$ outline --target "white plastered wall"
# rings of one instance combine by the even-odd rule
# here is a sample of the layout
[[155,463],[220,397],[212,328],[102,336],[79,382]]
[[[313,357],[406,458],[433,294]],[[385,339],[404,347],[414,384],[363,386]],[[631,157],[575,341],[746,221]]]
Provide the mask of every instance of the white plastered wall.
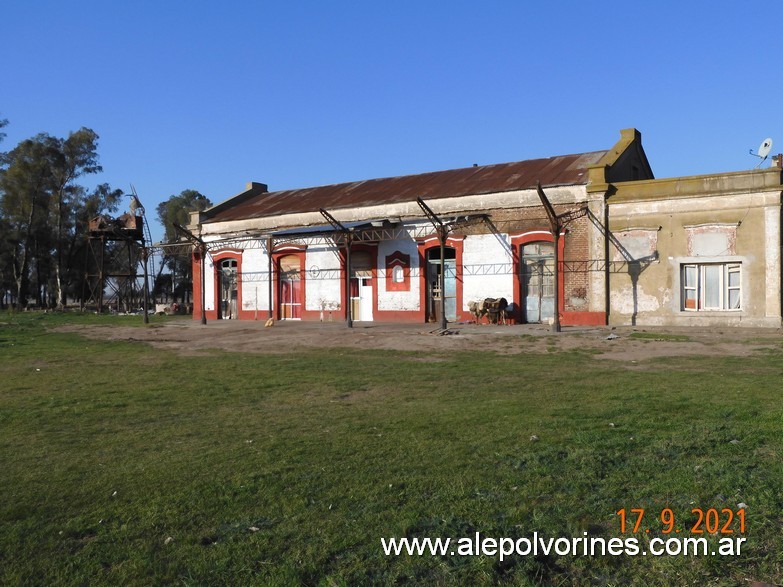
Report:
[[205,274],[204,278],[205,288],[205,310],[210,311],[215,310],[215,299],[216,295],[215,288],[216,286],[214,276],[214,264],[211,255],[207,255],[205,262]]
[[262,311],[267,312],[269,308],[268,256],[265,250],[258,248],[251,248],[244,251],[242,255],[242,309],[246,311]]
[[306,277],[305,309],[309,311],[336,311],[340,309],[341,298],[340,259],[333,246],[319,245],[311,245],[306,252],[306,265],[303,269],[307,272]]
[[[418,248],[416,242],[411,239],[406,240],[380,241],[378,249],[377,270],[378,296],[378,311],[419,311],[421,294],[420,287],[420,272]],[[410,257],[410,291],[386,291],[385,267],[386,257],[397,251]]]
[[488,235],[472,235],[465,238],[463,249],[463,311],[467,311],[470,301],[504,297],[510,304],[513,300],[513,259],[507,235],[486,234]]

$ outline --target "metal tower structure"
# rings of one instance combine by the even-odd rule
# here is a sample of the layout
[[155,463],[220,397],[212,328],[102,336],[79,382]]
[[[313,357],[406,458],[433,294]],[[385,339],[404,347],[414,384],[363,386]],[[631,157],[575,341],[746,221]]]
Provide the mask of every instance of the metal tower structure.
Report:
[[[134,190],[132,198],[131,212],[124,214],[117,218],[99,215],[89,221],[85,250],[85,269],[81,307],[94,306],[99,314],[108,309],[128,313],[143,309],[146,323],[148,319],[148,273],[147,262],[149,254],[148,244],[151,240],[143,212],[143,207],[132,205],[139,202]],[[139,277],[144,277],[141,284]]]

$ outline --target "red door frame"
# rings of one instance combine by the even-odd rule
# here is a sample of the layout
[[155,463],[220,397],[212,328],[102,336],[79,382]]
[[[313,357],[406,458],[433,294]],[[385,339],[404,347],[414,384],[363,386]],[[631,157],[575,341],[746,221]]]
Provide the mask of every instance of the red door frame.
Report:
[[272,295],[273,299],[269,301],[272,304],[273,314],[276,320],[282,320],[282,314],[279,301],[280,293],[279,293],[282,286],[280,279],[281,274],[280,267],[280,260],[285,257],[290,256],[298,258],[300,270],[301,289],[302,297],[300,313],[300,320],[306,319],[306,269],[306,245],[286,245],[272,250],[273,288]]
[[[373,311],[373,321],[378,321],[378,285],[377,274],[378,252],[378,242],[374,243],[357,243],[352,245],[351,250],[351,255],[357,252],[365,252],[369,253],[371,261],[371,285],[373,289],[372,309]],[[346,263],[345,248],[339,249],[340,267],[340,296],[343,318],[347,320],[347,306],[345,298],[346,294]],[[352,316],[352,321],[357,321],[357,316]]]
[[[201,254],[197,248],[191,253],[193,283],[192,281],[193,293],[193,313],[192,318],[195,320],[200,320],[202,307],[201,276]],[[206,267],[206,258],[204,261]]]
[[[521,234],[510,236],[513,254],[514,266],[513,294],[517,304],[517,314],[515,318],[518,323],[522,323],[523,316],[522,303],[521,272],[521,265],[522,259],[521,248],[526,244],[537,242],[543,242],[554,243],[554,238],[550,230],[543,228],[526,231]],[[563,257],[565,249],[566,231],[562,231],[558,243],[558,256],[559,260],[558,275],[557,310],[561,318],[563,318],[565,284],[564,275]]]
[[251,311],[244,312],[242,308],[242,265],[243,249],[227,249],[218,250],[211,253],[213,280],[213,304],[214,310],[206,312],[207,318],[215,321],[218,317],[218,310],[220,301],[219,280],[219,266],[221,261],[228,259],[237,260],[237,319],[244,319],[253,315]]
[[[465,236],[461,237],[448,237],[446,241],[445,245],[455,250],[456,264],[456,321],[459,322],[469,320],[469,313],[463,312],[463,253]],[[419,275],[421,319],[423,321],[427,321],[426,303],[427,305],[427,271],[428,267],[427,256],[428,251],[434,248],[439,248],[440,244],[439,237],[433,236],[418,240],[420,276]]]

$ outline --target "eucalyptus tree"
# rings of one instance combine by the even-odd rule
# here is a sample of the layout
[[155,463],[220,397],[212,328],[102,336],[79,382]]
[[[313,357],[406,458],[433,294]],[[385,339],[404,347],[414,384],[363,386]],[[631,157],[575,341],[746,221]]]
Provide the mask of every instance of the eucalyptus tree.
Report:
[[[0,154],[0,217],[2,219],[4,238],[0,239],[0,260],[3,264],[0,274],[5,281],[11,275],[17,307],[23,307],[34,292],[37,304],[62,307],[66,304],[69,286],[74,282],[75,259],[79,251],[78,237],[85,234],[90,212],[114,211],[122,194],[104,184],[91,191],[76,182],[83,176],[100,172],[97,149],[98,135],[89,128],[81,128],[63,139],[43,133],[22,141],[11,152]],[[6,121],[0,121],[1,129]]]
[[[12,266],[12,245],[10,225],[0,212],[0,309],[6,309],[6,292],[10,291],[11,286],[14,282],[11,270]],[[0,152],[0,170],[3,169],[6,163],[6,158],[4,153]],[[7,119],[0,119],[0,130],[9,124]],[[0,131],[0,142],[3,142],[6,136],[4,132]]]
[[20,310],[26,305],[30,291],[30,275],[32,266],[36,270],[37,302],[41,303],[41,270],[45,264],[40,257],[42,250],[51,243],[51,236],[48,226],[49,211],[54,178],[53,174],[54,162],[58,155],[57,140],[45,134],[40,134],[35,137],[21,142],[11,151],[3,156],[4,167],[0,172],[0,213],[8,227],[7,243],[10,247],[9,259],[16,292],[16,305]]
[[[173,224],[188,225],[190,213],[196,211],[202,211],[212,206],[211,200],[196,190],[186,189],[177,195],[173,195],[158,205],[156,209],[159,222],[164,228],[164,242],[169,243],[176,242],[179,238]],[[172,294],[176,297],[176,292],[181,291],[181,300],[185,301],[186,292],[192,291],[192,263],[190,258],[177,253],[165,253],[156,280],[160,281],[162,271],[165,266],[170,272]],[[176,287],[176,281],[181,285]]]
[[58,309],[66,305],[66,293],[64,285],[64,273],[71,260],[67,257],[66,253],[75,233],[76,225],[70,221],[81,207],[84,196],[84,188],[74,182],[82,175],[98,173],[103,170],[98,162],[97,145],[98,135],[91,129],[83,127],[77,131],[70,133],[67,139],[56,139],[58,147],[52,170],[53,184],[52,212],[54,219],[56,237],[55,258],[55,290]]

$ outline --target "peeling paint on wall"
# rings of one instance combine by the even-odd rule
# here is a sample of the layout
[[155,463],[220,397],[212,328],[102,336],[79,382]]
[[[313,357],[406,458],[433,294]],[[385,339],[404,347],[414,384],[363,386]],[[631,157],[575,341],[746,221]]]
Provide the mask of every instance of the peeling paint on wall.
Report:
[[737,224],[706,224],[695,226],[685,226],[687,241],[687,255],[692,256],[703,256],[708,257],[715,256],[736,255]]
[[[613,233],[616,241],[612,246],[614,250],[613,261],[626,261],[644,259],[652,256],[657,252],[658,242],[658,229],[629,229],[622,231],[617,231]],[[618,249],[618,243],[622,250]]]
[[672,290],[668,288],[664,287],[659,287],[658,290],[660,294],[660,298],[662,301],[662,305],[668,307],[672,300]]
[[626,285],[621,291],[612,291],[610,297],[611,311],[627,315],[631,315],[635,313],[654,312],[660,308],[660,301],[657,296],[647,294],[639,287],[637,287],[636,304],[634,304],[634,294],[632,286]]

